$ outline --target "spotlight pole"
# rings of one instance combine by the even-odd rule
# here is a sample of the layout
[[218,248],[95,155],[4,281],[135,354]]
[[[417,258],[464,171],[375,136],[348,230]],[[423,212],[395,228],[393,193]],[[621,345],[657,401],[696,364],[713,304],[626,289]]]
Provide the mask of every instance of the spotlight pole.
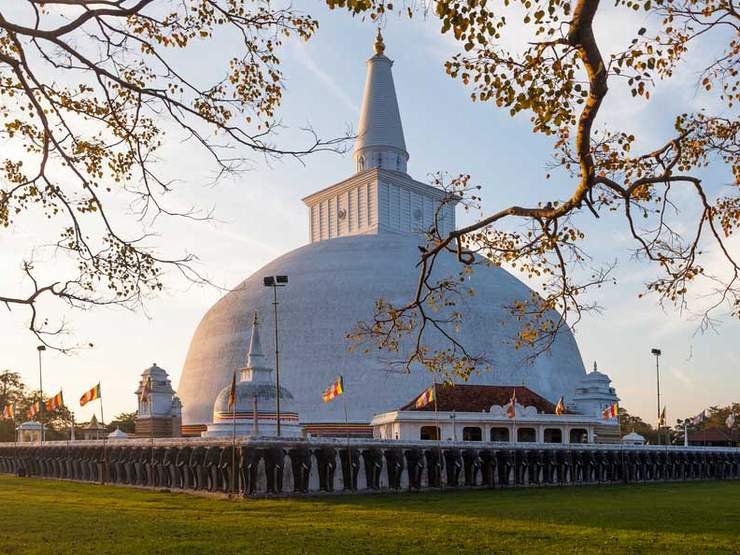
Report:
[[286,286],[288,282],[288,276],[282,275],[276,276],[268,276],[263,278],[264,287],[272,287],[273,291],[274,324],[275,346],[275,372],[276,394],[276,433],[279,438],[281,434],[280,391],[279,351],[278,314],[278,305],[277,288]]
[[39,404],[39,419],[41,423],[40,438],[40,442],[43,446],[45,432],[44,434],[43,411],[44,407],[43,394],[42,364],[42,357],[41,353],[46,350],[46,346],[42,345],[37,346],[39,366],[39,389],[40,393]]
[[660,391],[660,381],[659,362],[659,358],[663,352],[657,348],[653,348],[650,353],[655,356],[656,364],[656,373],[657,395],[657,421],[658,443],[660,446],[661,442],[661,414]]

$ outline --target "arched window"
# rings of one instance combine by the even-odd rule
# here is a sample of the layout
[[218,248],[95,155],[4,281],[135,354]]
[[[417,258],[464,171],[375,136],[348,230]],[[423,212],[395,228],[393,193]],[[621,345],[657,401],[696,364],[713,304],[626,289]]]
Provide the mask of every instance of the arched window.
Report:
[[571,429],[569,438],[571,443],[588,443],[588,433],[586,429],[575,428],[577,429]]
[[493,427],[490,431],[490,441],[495,442],[510,442],[509,435],[509,429],[504,427]]
[[402,160],[400,155],[399,154],[396,158],[396,169],[400,171],[402,168]]
[[517,441],[522,443],[527,442],[536,442],[536,432],[534,428],[519,428],[517,431]]
[[480,427],[463,427],[463,441],[482,441],[482,431]]
[[364,156],[360,156],[358,160],[358,168],[361,172],[362,171],[365,169],[365,158]]
[[562,430],[558,428],[546,428],[544,431],[544,443],[562,443]]
[[438,440],[440,437],[440,431],[439,427],[435,426],[422,426],[420,432],[420,440]]

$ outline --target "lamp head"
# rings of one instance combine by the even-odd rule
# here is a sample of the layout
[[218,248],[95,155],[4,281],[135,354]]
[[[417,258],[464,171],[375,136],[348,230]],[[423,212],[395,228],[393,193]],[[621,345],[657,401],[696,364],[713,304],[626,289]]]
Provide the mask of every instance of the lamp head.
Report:
[[284,275],[279,275],[277,276],[267,276],[263,278],[263,282],[264,286],[269,287],[274,287],[283,286],[288,283],[288,276]]
[[37,351],[42,352],[40,351],[45,351],[46,349],[45,345],[41,345],[37,346]]
[[656,356],[660,356],[662,354],[661,350],[657,348],[653,348],[650,353]]

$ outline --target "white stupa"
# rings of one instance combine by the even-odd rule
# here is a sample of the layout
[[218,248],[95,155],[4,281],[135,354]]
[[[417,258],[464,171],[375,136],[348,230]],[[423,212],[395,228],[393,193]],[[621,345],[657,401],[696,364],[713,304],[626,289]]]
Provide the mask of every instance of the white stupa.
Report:
[[[243,436],[277,436],[277,391],[272,369],[267,366],[261,344],[258,313],[254,313],[249,351],[247,357],[247,365],[240,370],[238,380],[235,387],[235,404],[229,407],[229,400],[231,396],[231,384],[224,387],[218,395],[214,404],[212,423],[203,435],[207,437],[220,437],[236,435]],[[302,435],[293,396],[287,389],[281,386],[279,395],[280,401],[280,435],[284,437],[294,437]]]
[[[270,316],[265,323],[272,329],[272,291],[262,285],[264,276],[287,275],[290,282],[279,291],[280,381],[294,396],[294,409],[308,433],[335,433],[345,428],[345,400],[350,428],[370,432],[369,423],[374,415],[403,406],[431,383],[429,374],[420,368],[408,374],[392,364],[404,355],[373,349],[367,354],[358,349],[350,352],[346,335],[358,321],[372,320],[376,300],[380,298],[399,304],[413,297],[417,283],[420,231],[430,229],[444,192],[407,175],[408,156],[391,70],[393,63],[386,55],[381,36],[375,44],[375,55],[368,60],[367,78],[354,157],[356,172],[350,177],[303,199],[309,210],[309,244],[281,256],[253,274],[215,304],[202,319],[192,338],[178,390],[183,403],[183,433],[197,435],[211,422],[216,398],[231,383],[233,369],[239,367],[247,354],[252,315],[256,312]],[[569,399],[586,373],[575,341],[568,329],[561,330],[550,352],[530,363],[529,351],[515,348],[512,341],[522,322],[511,316],[511,302],[530,298],[532,290],[502,268],[478,266],[466,285],[476,290],[473,297],[462,296],[457,307],[465,316],[458,337],[471,354],[486,356],[494,370],[471,377],[470,384],[524,385],[554,403],[562,396]],[[320,394],[340,374],[344,377],[345,397],[324,405]],[[460,267],[454,256],[444,255],[436,261],[435,274],[439,278],[458,275]],[[449,204],[443,208],[438,226],[442,233],[455,228],[455,207]],[[449,345],[441,336],[431,336],[427,344],[432,349],[444,349]],[[273,335],[264,337],[265,352],[274,353]]]

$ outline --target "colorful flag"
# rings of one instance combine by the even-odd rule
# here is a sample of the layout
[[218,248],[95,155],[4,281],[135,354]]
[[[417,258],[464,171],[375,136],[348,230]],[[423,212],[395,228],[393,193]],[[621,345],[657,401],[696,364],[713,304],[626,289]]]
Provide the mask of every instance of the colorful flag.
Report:
[[705,412],[704,410],[699,413],[699,414],[692,418],[692,424],[696,426],[700,424],[704,421],[705,417]]
[[45,403],[45,407],[48,412],[52,412],[60,409],[64,406],[62,394],[62,391],[61,391],[49,399]]
[[29,408],[27,412],[27,417],[30,419],[34,418],[39,412],[40,410],[40,401],[36,401],[36,402],[32,404]]
[[230,388],[228,400],[228,408],[233,409],[236,404],[236,371],[234,371],[232,378],[231,388]]
[[555,408],[555,414],[559,416],[565,413],[566,412],[566,408],[564,402],[564,398],[561,396]]
[[666,406],[664,406],[659,416],[659,426],[665,426],[666,422]]
[[15,418],[15,408],[13,404],[9,404],[4,407],[2,414],[2,418],[5,419],[9,419],[14,420]]
[[736,420],[734,413],[731,413],[727,418],[725,422],[727,427],[731,429],[732,428],[734,427]]
[[343,379],[340,375],[324,392],[322,396],[323,402],[327,403],[344,392],[343,383]]
[[618,417],[618,403],[613,403],[602,411],[602,419],[610,419]]
[[514,390],[506,411],[509,418],[515,418],[516,414],[516,395],[515,390]]
[[141,395],[141,402],[145,402],[149,400],[152,389],[152,383],[151,376],[148,376],[144,384]]
[[434,390],[435,386],[433,385],[426,389],[417,399],[415,403],[415,408],[422,408],[428,405],[434,401]]
[[100,382],[98,384],[82,395],[80,399],[80,406],[85,406],[89,402],[101,398],[101,393]]

